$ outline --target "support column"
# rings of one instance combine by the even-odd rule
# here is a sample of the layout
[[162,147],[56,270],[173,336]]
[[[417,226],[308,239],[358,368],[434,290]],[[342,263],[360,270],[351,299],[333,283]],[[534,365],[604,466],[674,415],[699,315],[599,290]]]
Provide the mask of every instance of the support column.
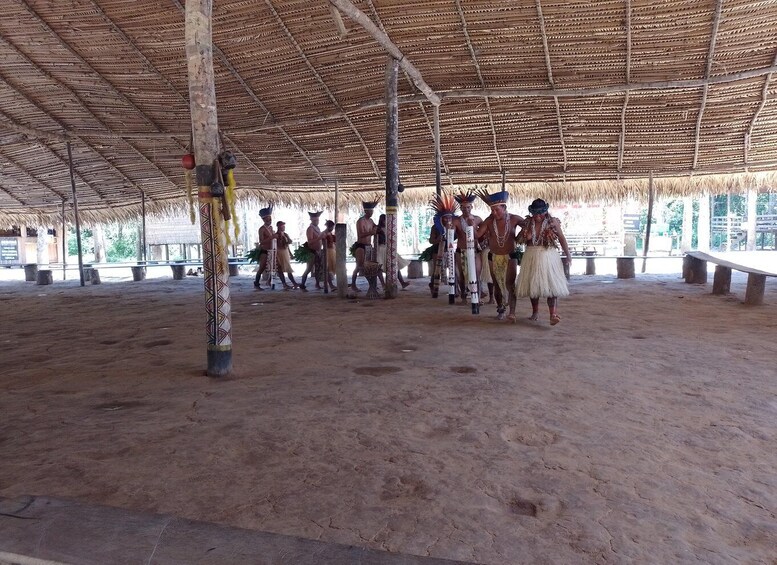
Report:
[[69,141],[67,143],[67,147],[71,185],[73,197],[73,205],[75,221],[77,243],[78,261],[80,281],[81,287],[85,286],[84,272],[83,267],[83,257],[79,215],[78,208],[78,203],[74,175],[71,145]]
[[693,197],[683,197],[683,208],[682,231],[680,248],[682,252],[686,252],[692,250],[693,222]]
[[709,194],[705,192],[699,197],[699,209],[697,227],[697,249],[700,251],[709,251],[710,247],[710,198]]
[[67,249],[67,231],[66,226],[65,205],[65,201],[63,198],[62,203],[62,229],[61,233],[62,247],[62,272],[63,280],[66,280],[67,256],[68,256]]
[[649,192],[648,209],[647,213],[645,242],[643,248],[643,259],[641,272],[646,273],[646,260],[649,250],[653,210],[655,195],[655,193],[652,170],[649,174]]
[[757,191],[753,189],[749,189],[747,192],[747,230],[746,251],[752,251],[756,249],[756,229],[757,207]]
[[346,266],[347,242],[347,227],[345,223],[336,223],[335,229],[336,243],[336,267],[335,272],[337,280],[338,298],[346,298],[349,284]]
[[386,211],[386,237],[385,298],[396,298],[398,293],[397,262],[397,226],[399,174],[398,163],[398,103],[397,99],[398,61],[392,57],[389,57],[386,72]]
[[142,213],[141,226],[141,255],[140,260],[147,261],[147,254],[146,231],[146,199],[145,194],[146,193],[142,192],[141,209]]
[[434,115],[433,128],[435,156],[435,179],[436,195],[441,196],[441,160],[440,137],[439,110],[439,106],[435,105],[434,108]]
[[218,153],[219,143],[216,99],[213,69],[212,20],[212,0],[187,0],[185,25],[186,51],[188,66],[190,105],[198,192],[198,201],[203,249],[203,261],[207,320],[206,325],[207,341],[207,375],[212,376],[225,376],[232,371],[232,349],[230,292],[227,260],[226,227],[221,214],[220,199],[212,197],[211,188],[217,173],[213,165]]

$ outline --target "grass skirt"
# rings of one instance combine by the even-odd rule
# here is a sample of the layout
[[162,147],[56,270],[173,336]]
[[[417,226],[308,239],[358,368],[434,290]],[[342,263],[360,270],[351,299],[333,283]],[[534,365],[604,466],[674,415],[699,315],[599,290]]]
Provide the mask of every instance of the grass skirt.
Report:
[[284,248],[282,249],[277,249],[277,263],[279,272],[286,273],[292,272],[292,268],[290,259],[291,257],[290,252],[288,248]]
[[[385,268],[387,249],[387,245],[379,245],[377,249],[377,262],[381,264],[385,272]],[[397,253],[397,260],[398,270],[402,270],[409,265],[409,261],[405,259]]]
[[517,297],[528,298],[559,297],[568,296],[569,292],[563,266],[557,249],[553,247],[527,246],[521,262],[517,283]]

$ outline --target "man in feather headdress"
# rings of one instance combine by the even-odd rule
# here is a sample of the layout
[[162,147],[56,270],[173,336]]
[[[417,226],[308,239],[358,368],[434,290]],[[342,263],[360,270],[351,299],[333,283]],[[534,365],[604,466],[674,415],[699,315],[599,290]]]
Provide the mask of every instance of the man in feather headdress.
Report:
[[[503,191],[492,194],[482,191],[478,194],[484,202],[490,206],[492,212],[480,225],[476,234],[477,240],[487,235],[491,252],[492,275],[495,285],[495,292],[497,303],[497,319],[502,320],[506,318],[515,324],[517,260],[514,255],[516,248],[516,228],[524,225],[525,221],[521,216],[508,213],[506,204],[509,197],[508,191]],[[504,315],[509,305],[509,314]]]
[[259,210],[259,214],[264,224],[259,228],[258,233],[259,243],[258,241],[259,253],[259,264],[254,283],[256,289],[261,290],[260,280],[262,275],[267,268],[269,252],[272,250],[272,242],[276,237],[272,224],[272,217],[273,205]]
[[[430,283],[433,297],[437,297],[443,269],[443,261],[445,256],[445,252],[439,252],[445,247],[447,230],[454,227],[456,218],[455,213],[458,207],[457,201],[450,195],[444,194],[437,196],[430,201],[430,206],[435,212],[433,223],[432,231],[437,233],[438,251],[436,255],[432,270],[432,282]],[[452,264],[449,268],[456,268]]]
[[375,260],[373,242],[373,238],[380,230],[372,218],[377,201],[362,202],[363,210],[363,216],[356,222],[357,240],[353,246],[356,265],[352,274],[352,278],[350,288],[357,293],[359,290],[356,285],[356,281],[357,277],[364,267],[365,260]]
[[[458,285],[459,290],[463,303],[466,303],[467,283],[467,245],[466,226],[472,225],[476,234],[483,220],[478,216],[472,214],[473,203],[477,197],[473,192],[462,193],[453,196],[460,207],[461,214],[454,223],[457,239],[456,262]],[[480,273],[481,269],[481,258],[479,252],[479,247],[476,241],[475,253],[476,273]],[[478,290],[481,284],[478,280]],[[473,222],[470,224],[470,218]]]

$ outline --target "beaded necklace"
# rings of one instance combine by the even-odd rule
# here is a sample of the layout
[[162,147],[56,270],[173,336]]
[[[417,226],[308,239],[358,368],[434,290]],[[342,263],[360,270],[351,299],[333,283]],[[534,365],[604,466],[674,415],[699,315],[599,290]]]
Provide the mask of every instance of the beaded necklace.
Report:
[[507,241],[509,235],[510,221],[510,214],[506,212],[505,219],[505,227],[504,234],[501,238],[497,230],[497,222],[495,218],[492,225],[494,233],[496,237],[497,243],[499,247],[504,247]]

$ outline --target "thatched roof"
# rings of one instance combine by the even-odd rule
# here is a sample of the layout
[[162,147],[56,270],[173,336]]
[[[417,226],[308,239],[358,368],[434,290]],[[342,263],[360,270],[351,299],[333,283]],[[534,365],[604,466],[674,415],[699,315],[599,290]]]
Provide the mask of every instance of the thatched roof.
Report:
[[[502,170],[513,191],[565,200],[644,193],[651,170],[660,193],[679,194],[704,190],[721,191],[774,182],[777,161],[777,2],[758,0],[565,0],[402,0],[217,0],[214,4],[214,57],[219,122],[224,144],[238,156],[237,181],[243,198],[300,203],[332,198],[336,180],[344,198],[352,201],[385,188],[385,113],[383,105],[387,48],[403,58],[400,79],[400,172],[404,201],[427,201],[434,183],[434,103],[438,102],[444,186],[500,183]],[[80,208],[87,218],[119,218],[139,213],[142,190],[150,212],[164,212],[185,203],[181,155],[188,151],[190,133],[183,0],[0,0],[0,218],[6,222],[58,215],[71,196],[66,139],[71,141]],[[361,10],[362,24],[340,13],[332,5]]]

